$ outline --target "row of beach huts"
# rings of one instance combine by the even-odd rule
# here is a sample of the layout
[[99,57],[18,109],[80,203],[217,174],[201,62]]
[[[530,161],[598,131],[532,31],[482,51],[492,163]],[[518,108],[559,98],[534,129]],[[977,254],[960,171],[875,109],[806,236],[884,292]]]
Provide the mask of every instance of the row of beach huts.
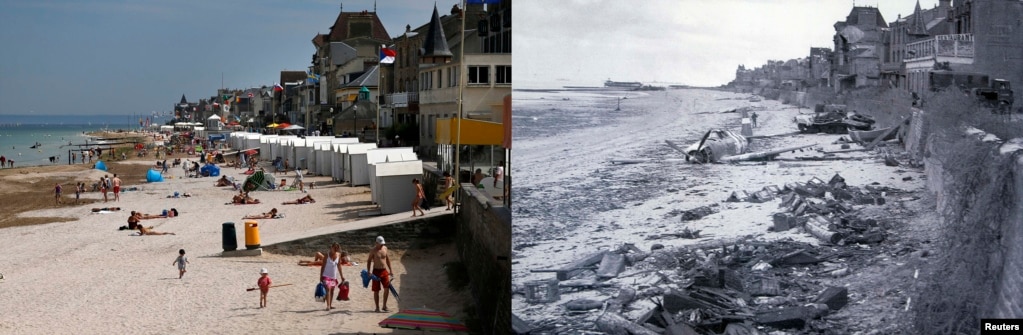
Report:
[[273,135],[243,132],[232,132],[227,139],[231,147],[241,151],[258,150],[259,160],[287,159],[291,167],[302,169],[311,175],[330,176],[336,183],[347,182],[352,186],[370,186],[373,202],[377,204],[382,215],[397,213],[410,210],[410,205],[415,195],[412,180],[423,176],[423,161],[419,159],[412,147],[398,147],[378,148],[375,143],[359,143],[357,138],[338,138],[331,136],[315,136]]

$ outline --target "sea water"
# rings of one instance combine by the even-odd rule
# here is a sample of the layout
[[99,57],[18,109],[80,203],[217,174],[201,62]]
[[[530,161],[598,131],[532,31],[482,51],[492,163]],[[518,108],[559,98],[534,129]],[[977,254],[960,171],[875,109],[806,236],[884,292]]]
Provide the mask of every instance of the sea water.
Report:
[[[47,165],[51,164],[49,157],[59,157],[53,164],[68,164],[71,150],[78,150],[81,144],[87,144],[91,139],[86,133],[108,129],[130,129],[130,125],[96,125],[80,124],[76,125],[12,124],[0,125],[0,155],[15,161],[14,167]],[[31,148],[38,143],[38,148]],[[80,163],[80,158],[76,161]]]

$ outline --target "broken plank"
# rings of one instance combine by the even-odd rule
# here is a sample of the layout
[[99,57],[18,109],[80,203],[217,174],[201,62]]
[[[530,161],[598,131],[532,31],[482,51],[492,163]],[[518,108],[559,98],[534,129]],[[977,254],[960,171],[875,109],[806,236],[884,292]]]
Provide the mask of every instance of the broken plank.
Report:
[[827,288],[813,301],[816,303],[821,303],[827,305],[830,310],[838,310],[848,304],[848,289],[844,287],[836,287],[832,286]]
[[639,325],[629,321],[617,313],[604,313],[594,322],[599,330],[609,334],[625,334],[630,333],[634,335],[659,335],[658,333]]
[[607,251],[601,251],[596,253],[592,254],[568,264],[556,271],[558,280],[567,280],[582,272],[587,267],[600,263]]
[[603,279],[609,279],[617,277],[625,268],[625,259],[624,255],[613,253],[605,253],[596,272],[598,278]]

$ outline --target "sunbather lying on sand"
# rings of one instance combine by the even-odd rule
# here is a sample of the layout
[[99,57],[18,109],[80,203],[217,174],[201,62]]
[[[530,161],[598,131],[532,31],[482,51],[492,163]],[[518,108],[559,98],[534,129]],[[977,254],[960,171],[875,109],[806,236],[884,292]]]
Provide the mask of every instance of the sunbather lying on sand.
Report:
[[234,204],[258,204],[261,202],[257,199],[255,199],[250,197],[244,192],[240,192],[240,193],[234,196],[232,200],[233,205]]
[[242,218],[245,219],[272,219],[279,218],[278,212],[276,208],[272,208],[269,212],[264,213],[255,215],[248,215]]
[[215,187],[230,186],[232,185],[232,182],[228,179],[226,175],[221,177],[223,178],[218,179],[216,183],[215,182]]
[[290,204],[300,204],[315,203],[315,200],[309,195],[307,195],[294,201],[285,202],[281,203],[285,205]]
[[118,211],[122,210],[118,207],[106,207],[104,208],[92,208],[91,211],[95,213],[97,212],[106,211]]
[[140,225],[137,227],[139,231],[140,236],[141,235],[176,235],[175,233],[169,232],[158,232],[151,230],[154,227],[149,227],[149,228],[142,226],[144,225]]
[[178,213],[176,209],[173,208],[163,214],[146,214],[139,212],[136,213],[139,219],[150,219],[167,218],[174,217],[178,215]]

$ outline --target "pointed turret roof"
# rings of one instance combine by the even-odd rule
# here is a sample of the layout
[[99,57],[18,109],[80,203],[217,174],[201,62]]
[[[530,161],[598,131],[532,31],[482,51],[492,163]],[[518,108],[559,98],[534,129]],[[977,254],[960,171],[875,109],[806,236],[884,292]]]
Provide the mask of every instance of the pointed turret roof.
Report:
[[443,29],[436,5],[435,4],[427,35],[425,37],[421,57],[427,63],[448,62],[453,55],[448,46],[446,36]]
[[919,0],[917,0],[913,15],[912,16],[909,27],[907,29],[907,34],[911,35],[924,36],[928,35],[926,27],[923,21],[921,8],[920,5]]
[[185,95],[183,94],[180,101],[180,104],[187,104],[187,101]]

